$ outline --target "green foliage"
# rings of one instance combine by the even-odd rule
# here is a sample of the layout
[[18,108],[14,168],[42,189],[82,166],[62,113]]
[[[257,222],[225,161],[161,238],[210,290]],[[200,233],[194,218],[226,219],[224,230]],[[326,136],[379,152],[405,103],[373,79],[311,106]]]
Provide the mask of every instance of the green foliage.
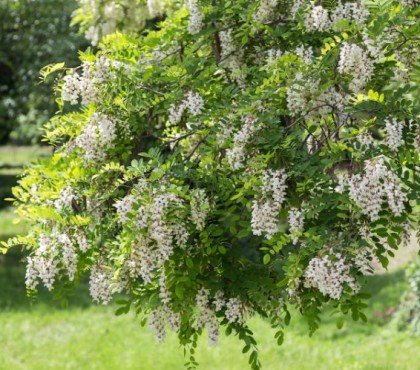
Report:
[[[292,315],[303,315],[312,336],[319,327],[324,309],[331,306],[335,311],[334,324],[341,328],[343,317],[366,321],[367,296],[362,288],[374,257],[385,267],[407,233],[418,225],[419,182],[415,167],[419,165],[417,106],[413,47],[416,43],[415,10],[395,2],[371,5],[368,19],[343,19],[320,29],[311,19],[312,7],[308,2],[293,15],[291,2],[280,2],[268,21],[259,1],[200,1],[175,12],[155,28],[139,36],[116,33],[103,38],[98,52],[81,53],[81,68],[69,70],[57,87],[62,94],[58,102],[61,111],[46,125],[46,136],[55,149],[54,155],[31,166],[14,192],[19,215],[33,224],[29,233],[23,239],[29,252],[27,283],[29,290],[35,290],[40,279],[50,290],[70,287],[89,272],[92,299],[107,303],[114,293],[124,291],[126,297],[117,310],[118,315],[133,310],[156,330],[159,341],[163,339],[166,327],[173,327],[185,351],[188,369],[196,367],[195,349],[199,335],[207,328],[211,343],[217,339],[219,326],[241,339],[253,370],[260,368],[257,345],[246,319],[255,314],[268,318],[276,330],[275,339],[281,345]],[[332,1],[323,12],[332,17]]]

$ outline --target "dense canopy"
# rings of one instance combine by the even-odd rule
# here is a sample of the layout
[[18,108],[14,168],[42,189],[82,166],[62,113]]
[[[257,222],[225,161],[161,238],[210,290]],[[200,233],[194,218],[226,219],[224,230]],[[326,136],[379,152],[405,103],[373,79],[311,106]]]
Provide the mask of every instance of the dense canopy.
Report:
[[7,245],[22,244],[29,249],[26,283],[31,292],[42,282],[49,289],[65,291],[87,273],[90,277],[90,292],[94,301],[108,303],[116,293],[124,293],[118,313],[128,312],[130,307],[147,320],[161,341],[169,328],[177,332],[181,343],[189,347],[187,367],[196,365],[193,354],[197,336],[206,328],[211,343],[216,343],[220,326],[238,334],[250,356],[251,367],[260,368],[255,341],[246,320],[255,313],[268,318],[277,329],[276,341],[283,342],[283,329],[293,313],[305,316],[311,333],[318,328],[322,308],[335,306],[338,322],[345,313],[364,320],[363,276],[369,274],[376,259],[384,265],[418,222],[418,193],[419,133],[417,104],[419,71],[415,67],[419,29],[416,23],[417,8],[408,2],[386,1],[347,2],[323,1],[241,0],[235,1],[187,0],[154,29],[139,36],[116,33],[103,37],[97,53],[82,53],[80,68],[51,67],[49,72],[64,71],[58,87],[61,112],[46,125],[45,138],[56,148],[53,157],[32,165],[14,192],[19,216],[33,222],[29,234],[11,240]]

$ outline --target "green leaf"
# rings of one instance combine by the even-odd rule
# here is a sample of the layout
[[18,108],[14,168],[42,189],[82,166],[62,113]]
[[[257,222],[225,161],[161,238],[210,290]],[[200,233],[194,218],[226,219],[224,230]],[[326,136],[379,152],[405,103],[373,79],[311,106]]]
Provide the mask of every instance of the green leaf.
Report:
[[344,319],[345,318],[341,317],[339,318],[338,318],[336,322],[336,326],[339,330],[343,328],[344,323]]

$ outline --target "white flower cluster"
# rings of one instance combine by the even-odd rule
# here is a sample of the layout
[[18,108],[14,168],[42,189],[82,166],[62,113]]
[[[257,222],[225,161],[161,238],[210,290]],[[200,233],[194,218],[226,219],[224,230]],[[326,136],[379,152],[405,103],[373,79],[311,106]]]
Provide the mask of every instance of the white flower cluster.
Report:
[[311,8],[306,15],[304,22],[305,26],[308,31],[324,31],[328,30],[331,26],[331,24],[328,13],[328,10],[324,8],[320,5],[315,6],[313,2],[311,4]]
[[304,215],[302,210],[294,207],[289,210],[288,217],[289,227],[289,231],[292,237],[292,241],[295,246],[298,242],[300,233],[303,231],[304,223]]
[[[189,233],[183,223],[183,217],[176,212],[183,204],[182,200],[173,194],[164,192],[159,194],[155,194],[150,204],[141,206],[138,211],[136,222],[136,226],[140,229],[147,228],[148,234],[141,241],[141,247],[137,250],[136,254],[140,261],[133,261],[134,265],[137,265],[137,270],[146,281],[150,281],[150,275],[154,268],[160,267],[163,263],[169,259],[173,252],[174,245],[185,248],[189,237]],[[165,218],[169,207],[173,207],[172,211],[178,214],[178,222],[170,221]]]
[[269,67],[273,65],[277,62],[278,58],[280,58],[283,54],[281,50],[274,49],[270,49],[267,51],[266,64]]
[[239,87],[244,88],[245,86],[245,78],[244,74],[241,69],[241,52],[235,47],[233,38],[232,33],[232,29],[227,29],[229,30],[219,32],[219,36],[221,48],[221,54],[222,62],[226,64],[227,68],[231,73],[231,77],[235,80]]
[[[306,14],[304,21],[306,29],[311,32],[314,31],[326,31],[332,28],[338,21],[345,20],[355,22],[363,25],[367,20],[369,16],[369,12],[363,5],[358,2],[351,2],[339,3],[329,16],[328,10],[320,5],[316,5],[312,2],[309,10]],[[292,8],[292,16],[294,17],[296,13],[301,6],[302,1],[298,1]]]
[[349,177],[347,173],[345,172],[341,172],[336,175],[338,184],[334,189],[337,193],[342,194],[344,193],[345,189],[348,184]]
[[341,20],[346,20],[353,21],[360,24],[364,24],[367,20],[369,16],[369,11],[361,3],[357,2],[346,2],[344,3],[340,2],[331,14],[332,24],[334,24]]
[[397,216],[401,215],[404,209],[404,202],[406,199],[406,195],[403,191],[401,183],[395,173],[388,169],[382,156],[365,162],[364,174],[356,174],[351,176],[349,180],[349,195],[352,200],[360,206],[362,213],[370,217],[372,221],[379,219],[379,213],[383,204],[386,200],[392,212]]
[[64,83],[62,87],[62,99],[69,102],[73,105],[78,104],[80,98],[83,105],[88,105],[92,102],[96,102],[99,97],[100,92],[98,86],[108,78],[111,76],[110,71],[111,61],[102,55],[95,62],[95,64],[88,62],[83,62],[82,67],[81,75],[74,71],[63,78]]
[[219,326],[220,326],[215,314],[215,309],[211,308],[210,301],[210,293],[206,288],[201,288],[198,292],[196,296],[196,304],[200,311],[200,313],[197,319],[196,327],[199,329],[207,327],[208,333],[209,344],[213,345],[217,344],[219,336]]
[[209,211],[210,206],[209,201],[206,195],[204,190],[200,189],[192,191],[190,203],[191,209],[191,216],[192,220],[197,227],[199,231],[203,230],[205,225],[205,220]]
[[126,223],[128,219],[128,214],[133,210],[133,206],[136,201],[135,197],[131,194],[127,194],[124,198],[115,202],[114,206],[116,209],[117,213],[119,217],[119,222],[122,224]]
[[156,267],[156,251],[150,248],[148,239],[141,235],[137,239],[132,245],[132,249],[129,258],[126,260],[125,265],[127,269],[130,276],[135,279],[139,277],[143,279],[145,283],[152,283],[153,273]]
[[308,64],[312,62],[313,56],[313,50],[311,46],[307,47],[303,46],[305,45],[300,45],[295,49],[294,53],[300,57],[304,62],[304,63]]
[[307,1],[303,0],[297,0],[292,2],[292,6],[290,10],[290,12],[292,16],[292,18],[295,18],[297,14],[300,9],[305,3]]
[[166,335],[166,325],[169,324],[170,330],[177,332],[180,328],[181,317],[179,313],[172,311],[171,304],[172,300],[166,284],[166,277],[163,271],[159,280],[160,290],[159,297],[163,305],[153,311],[149,318],[149,327],[155,332],[158,343],[162,343]]
[[164,313],[162,309],[157,309],[153,311],[152,311],[150,315],[149,316],[149,327],[155,332],[156,336],[158,342],[161,343],[164,341],[166,335],[165,322],[166,322]]
[[404,123],[403,121],[399,121],[395,118],[387,118],[385,121],[385,126],[386,136],[385,141],[387,146],[393,151],[397,151],[403,144],[402,132]]
[[363,147],[368,148],[374,145],[375,141],[371,133],[366,131],[357,136],[357,139]]
[[106,151],[111,145],[116,138],[117,134],[116,124],[116,120],[104,114],[95,112],[90,118],[88,124],[83,129],[80,135],[76,138],[75,142],[76,146],[84,150],[84,156],[87,161],[96,161],[103,160],[106,155]]
[[354,264],[363,275],[370,275],[374,272],[373,271],[371,264],[372,255],[370,250],[366,248],[362,249],[358,249],[355,256],[354,260]]
[[188,110],[192,116],[197,116],[201,114],[204,106],[204,101],[200,94],[192,91],[189,91],[185,96],[181,103],[178,105],[173,104],[169,110],[169,119],[170,123],[174,125],[180,121],[185,111]]
[[73,281],[77,268],[78,257],[74,246],[72,241],[67,233],[62,233],[57,236],[57,240],[61,247],[62,259],[64,265],[70,281]]
[[313,119],[319,120],[320,118],[324,118],[333,112],[337,113],[337,116],[344,119],[345,116],[344,109],[350,98],[347,94],[342,93],[331,87],[319,93],[320,80],[315,80],[300,73],[297,73],[293,84],[287,88],[287,105],[291,115],[296,116],[301,115],[307,121]]
[[287,105],[291,115],[296,116],[300,114],[309,110],[308,107],[313,98],[316,94],[318,90],[319,84],[319,80],[307,79],[301,73],[297,73],[295,77],[294,83],[287,88]]
[[352,91],[357,92],[364,88],[371,78],[374,70],[374,63],[366,51],[356,44],[349,44],[344,41],[340,51],[340,57],[338,67],[338,72],[342,74],[348,74],[353,78],[349,86]]
[[52,290],[58,270],[58,251],[50,238],[44,234],[41,234],[39,238],[39,246],[33,255],[27,258],[27,264],[25,282],[26,285],[29,290],[34,290],[38,284],[38,279],[40,279],[48,290]]
[[[186,207],[183,200],[169,192],[165,192],[165,186],[158,190],[153,190],[148,203],[141,205],[134,215],[132,204],[135,200],[131,196],[123,199],[116,205],[119,211],[120,220],[123,218],[122,222],[125,222],[129,211],[135,216],[134,222],[137,228],[142,229],[146,229],[147,233],[141,234],[133,244],[131,252],[125,262],[125,267],[130,276],[134,278],[140,277],[146,282],[151,283],[154,271],[162,266],[164,262],[168,260],[172,254],[175,246],[182,248],[186,247],[190,235],[186,227],[185,211]],[[209,202],[203,190],[193,190],[190,203],[190,217],[199,231],[204,228],[205,222],[210,206]],[[137,190],[141,191],[145,184],[137,186]],[[169,213],[174,217],[166,218]]]
[[275,14],[275,10],[278,4],[278,0],[260,0],[260,3],[253,16],[254,21],[261,23],[267,22],[271,20]]
[[333,256],[327,255],[323,257],[314,257],[310,262],[304,273],[304,288],[317,288],[324,296],[328,296],[333,299],[339,299],[341,296],[344,288],[344,284],[347,284],[352,290],[355,293],[359,291],[360,287],[354,278],[350,273],[350,266],[341,254],[338,253]]
[[82,1],[85,6],[85,11],[91,13],[94,20],[96,24],[92,25],[85,33],[85,37],[89,40],[91,40],[92,45],[96,46],[99,41],[101,36],[108,34],[113,33],[117,28],[118,23],[124,19],[124,11],[122,7],[116,2],[110,2],[106,3],[102,12],[101,7],[102,3],[98,0],[90,0],[88,1]]
[[403,6],[407,6],[411,8],[414,8],[418,2],[417,0],[402,0],[401,2]]
[[252,202],[252,214],[251,227],[254,235],[261,235],[265,234],[269,239],[278,232],[278,214],[285,199],[287,186],[286,182],[287,176],[286,172],[283,169],[279,170],[273,170],[269,169],[264,172],[262,180],[263,184],[261,188],[261,195]]
[[245,308],[241,301],[237,298],[231,298],[225,303],[226,308],[225,312],[225,316],[229,323],[243,323],[245,318]]
[[232,136],[234,131],[234,127],[231,123],[232,118],[232,114],[227,117],[227,122],[219,121],[218,123],[219,129],[217,133],[217,143],[220,145],[224,145]]
[[167,209],[168,209],[171,203],[180,204],[181,200],[173,194],[169,193],[165,193],[156,196],[153,201],[148,211],[149,225],[149,235],[151,240],[155,242],[158,253],[158,264],[161,264],[169,259],[173,252],[174,242],[183,248],[189,236],[187,230],[182,225],[178,224],[181,228],[181,229],[174,227],[165,219]]
[[60,211],[67,208],[68,209],[72,209],[72,202],[75,200],[76,196],[72,187],[70,186],[66,186],[60,193],[59,198],[54,201],[54,207],[59,211]]
[[198,33],[202,30],[203,26],[203,21],[204,17],[198,4],[198,0],[187,0],[187,1],[186,5],[189,12],[190,17],[189,18],[189,23],[187,29],[189,33],[193,35]]
[[81,230],[76,230],[75,235],[74,233],[75,238],[80,250],[83,252],[86,252],[90,247],[86,234]]
[[258,128],[256,124],[256,118],[251,116],[245,116],[243,119],[243,124],[239,132],[236,133],[233,138],[233,144],[232,148],[226,150],[226,154],[227,160],[229,164],[233,170],[237,170],[243,167],[246,156],[246,146]]
[[112,287],[113,283],[115,283],[112,270],[98,264],[93,266],[91,271],[89,283],[89,288],[90,294],[93,300],[98,303],[108,304],[111,300],[114,292]]
[[[26,280],[27,287],[31,290],[35,289],[38,283],[39,278],[50,291],[52,289],[56,277],[59,272],[59,266],[64,267],[70,281],[73,281],[77,268],[78,256],[76,247],[68,230],[60,233],[53,231],[50,237],[43,233],[39,236],[38,247],[32,256],[28,257],[27,261]],[[74,231],[74,237],[81,251],[84,252],[90,247],[85,234],[80,230]]]
[[156,17],[161,15],[164,14],[165,5],[166,5],[164,1],[158,0],[147,0],[147,8],[149,13],[151,17]]
[[377,61],[382,58],[384,57],[383,44],[385,43],[379,39],[374,40],[371,38],[365,33],[364,32],[362,36],[363,40],[363,44],[371,58],[375,61]]

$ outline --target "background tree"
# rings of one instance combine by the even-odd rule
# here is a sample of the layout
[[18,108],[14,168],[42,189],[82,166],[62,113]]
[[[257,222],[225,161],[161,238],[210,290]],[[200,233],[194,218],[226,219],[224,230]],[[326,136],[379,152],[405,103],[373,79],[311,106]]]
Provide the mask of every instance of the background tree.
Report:
[[39,73],[42,67],[48,64],[65,61],[68,67],[77,66],[77,50],[87,46],[83,38],[77,35],[77,28],[70,27],[71,15],[77,5],[77,1],[49,0],[21,0],[17,1],[0,1],[0,137],[0,142],[6,141],[10,135],[13,140],[22,143],[38,141],[42,133],[41,128],[50,118],[56,110],[56,104],[51,94],[51,84],[40,84]]

